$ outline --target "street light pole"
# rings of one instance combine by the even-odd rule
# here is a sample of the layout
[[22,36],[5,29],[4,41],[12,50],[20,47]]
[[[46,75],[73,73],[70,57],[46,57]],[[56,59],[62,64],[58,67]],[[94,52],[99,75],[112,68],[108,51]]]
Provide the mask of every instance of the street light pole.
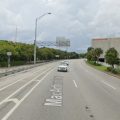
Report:
[[36,17],[35,26],[35,34],[34,47],[34,64],[36,64],[36,43],[37,31],[37,19]]
[[52,14],[50,13],[46,13],[40,16],[41,17],[36,18],[35,23],[35,34],[34,47],[34,64],[36,64],[36,51],[37,45],[36,41],[37,37],[37,24],[38,20],[48,14]]

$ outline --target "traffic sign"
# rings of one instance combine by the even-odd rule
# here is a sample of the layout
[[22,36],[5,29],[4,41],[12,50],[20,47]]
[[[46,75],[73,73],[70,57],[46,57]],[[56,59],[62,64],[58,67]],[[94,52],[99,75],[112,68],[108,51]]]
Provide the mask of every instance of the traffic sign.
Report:
[[7,55],[10,56],[12,55],[12,52],[7,52]]

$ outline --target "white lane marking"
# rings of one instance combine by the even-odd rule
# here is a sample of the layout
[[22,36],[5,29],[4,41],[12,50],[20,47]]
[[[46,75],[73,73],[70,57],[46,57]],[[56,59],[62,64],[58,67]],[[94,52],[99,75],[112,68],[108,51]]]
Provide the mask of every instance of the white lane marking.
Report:
[[41,80],[32,80],[38,82]]
[[55,69],[53,69],[51,70],[38,82],[26,95],[13,107],[1,120],[7,120],[10,116],[19,106],[32,92],[45,78]]
[[20,101],[16,98],[12,98],[14,99],[10,99],[6,102],[10,102],[11,101],[15,103],[16,104]]
[[[108,83],[102,80],[103,81],[98,81],[108,86],[109,87],[110,87],[115,90],[118,89]],[[94,76],[94,78],[98,78],[99,76],[98,74],[98,76],[95,74],[94,74],[91,72],[87,70],[85,71],[89,73],[93,76]],[[95,77],[95,76],[96,76],[97,77]]]
[[62,102],[54,101],[51,102],[50,100],[50,103],[46,103],[43,105],[48,106],[50,106],[61,107],[62,105],[61,106]]
[[0,101],[0,105],[7,101],[9,98],[13,96],[21,90],[27,86],[32,82],[33,82],[33,80],[37,79],[39,77],[43,74],[51,69],[51,68],[43,72],[34,78],[30,81],[25,84],[14,92],[9,96],[1,102]]
[[[17,83],[18,82],[19,82],[25,79],[26,78],[28,78],[26,76],[24,77],[21,79],[21,78],[15,82],[12,83],[6,86],[1,88],[0,91],[1,91]],[[32,74],[36,73],[42,70],[38,70],[32,73]],[[16,76],[15,78],[17,78]],[[44,69],[43,68],[43,70],[44,70]],[[32,75],[31,74],[31,76],[32,76]]]
[[116,90],[116,88],[108,83],[103,81],[101,81],[101,82],[115,90]]
[[[62,89],[63,88],[61,83],[61,86],[60,83],[58,84],[54,84],[52,88],[51,90],[50,88],[51,96],[49,99],[46,99],[44,105],[49,106],[62,106],[62,98],[63,100],[62,93],[63,92]],[[56,81],[55,79],[54,83]]]
[[17,81],[6,86],[1,88],[0,91],[1,91],[15,84],[20,81],[24,80],[26,77],[22,77],[24,78],[17,80]]
[[73,82],[76,88],[78,87],[76,82],[75,81],[74,79]]

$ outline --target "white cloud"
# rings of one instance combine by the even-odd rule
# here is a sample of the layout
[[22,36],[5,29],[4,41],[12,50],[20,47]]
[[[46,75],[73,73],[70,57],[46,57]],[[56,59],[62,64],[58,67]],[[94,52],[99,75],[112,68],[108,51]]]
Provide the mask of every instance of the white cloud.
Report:
[[37,17],[47,12],[52,12],[52,15],[46,16],[40,20],[38,22],[38,40],[55,40],[56,36],[66,36],[66,37],[71,39],[72,43],[72,45],[71,49],[75,49],[80,47],[80,49],[85,49],[87,45],[88,47],[90,44],[90,40],[94,37],[98,37],[114,35],[119,35],[120,33],[119,28],[120,24],[119,19],[120,21],[120,16],[119,12],[120,10],[120,1],[116,0],[73,0],[21,0],[1,0],[0,3],[0,27],[0,39],[10,39],[14,38],[16,25],[18,26],[18,41],[21,41],[30,42],[34,40],[34,33],[35,21],[36,17]]
[[91,21],[92,28],[96,30],[95,34],[93,31],[94,34],[98,35],[102,35],[108,37],[106,36],[120,35],[119,27],[120,25],[120,21],[119,23],[120,18],[120,14],[119,13],[120,9],[119,5],[120,7],[120,1],[116,0],[101,0],[100,2],[100,6],[97,13],[94,18],[92,22]]

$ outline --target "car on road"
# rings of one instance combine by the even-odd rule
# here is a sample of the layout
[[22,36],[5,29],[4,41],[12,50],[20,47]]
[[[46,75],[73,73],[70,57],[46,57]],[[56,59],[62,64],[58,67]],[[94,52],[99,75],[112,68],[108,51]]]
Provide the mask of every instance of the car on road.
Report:
[[57,71],[66,72],[68,71],[68,66],[65,64],[60,64],[58,67]]
[[69,65],[69,61],[65,61],[67,60],[60,62],[61,66],[62,64],[66,64],[68,66]]
[[68,66],[69,65],[69,61],[62,61]]

